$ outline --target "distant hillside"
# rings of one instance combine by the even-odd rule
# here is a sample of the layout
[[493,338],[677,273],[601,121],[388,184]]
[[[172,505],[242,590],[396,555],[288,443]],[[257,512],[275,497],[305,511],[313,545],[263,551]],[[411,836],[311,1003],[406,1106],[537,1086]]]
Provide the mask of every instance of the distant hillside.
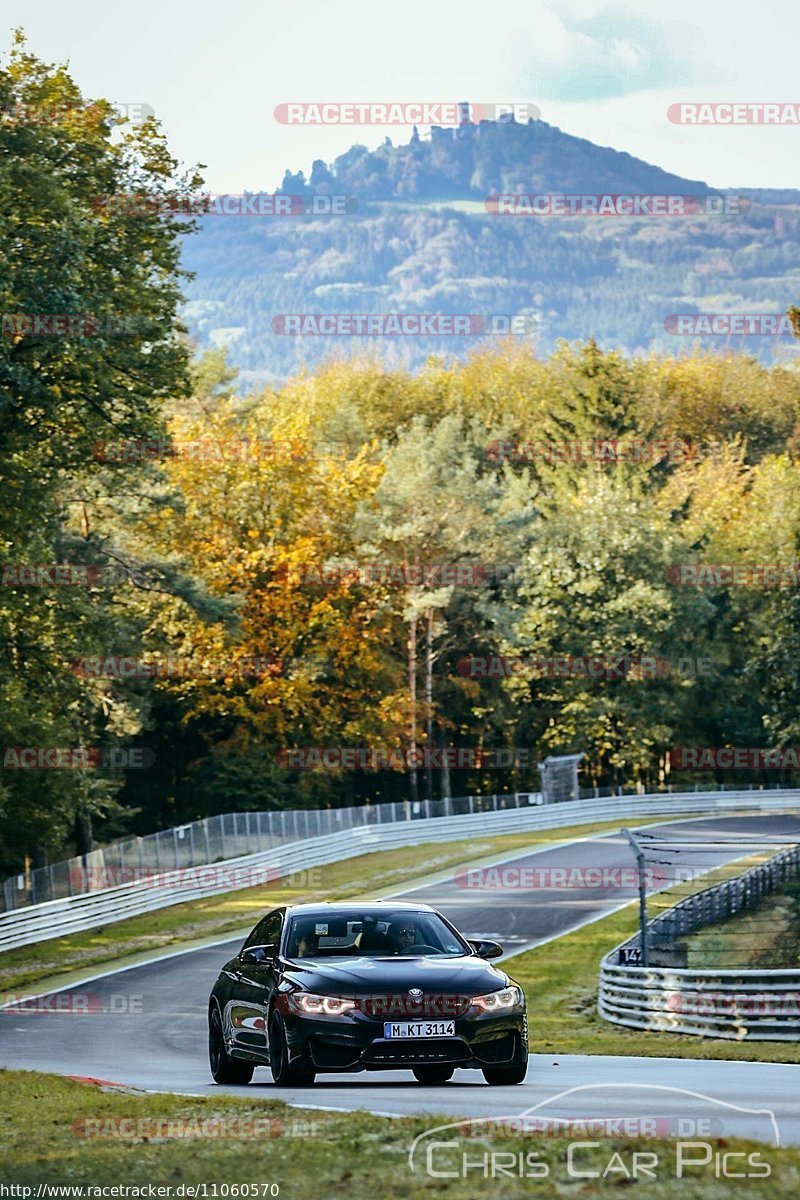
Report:
[[700,193],[710,191],[704,182],[682,178],[629,155],[565,133],[541,120],[525,123],[486,121],[453,129],[433,128],[429,139],[421,139],[415,131],[408,144],[393,146],[389,138],[374,152],[358,144],[336,159],[330,168],[317,159],[306,183],[303,173],[286,172],[280,190],[292,193],[332,189],[349,192],[363,200],[454,198],[485,198],[493,193],[574,192]]
[[[703,195],[711,190],[701,181],[680,178],[623,152],[597,146],[540,121],[521,125],[511,122],[433,130],[430,137],[395,146],[388,140],[374,152],[355,145],[329,166],[317,160],[308,175],[287,173],[279,190],[297,195],[351,195],[358,211],[336,217],[205,217],[200,235],[186,239],[184,262],[198,276],[187,290],[186,322],[202,346],[227,343],[246,385],[280,379],[327,356],[378,347],[388,361],[417,367],[430,353],[466,355],[476,337],[405,337],[285,336],[273,330],[273,318],[284,313],[423,313],[524,314],[536,321],[535,341],[545,353],[559,340],[595,338],[603,345],[633,350],[682,351],[690,339],[666,332],[664,322],[669,315],[703,311],[781,312],[800,299],[800,192],[742,188],[751,201],[739,214],[696,217],[498,217],[487,212],[483,201],[494,193],[616,193]],[[795,357],[795,343],[784,337],[743,337],[726,342],[712,336],[700,341],[713,349],[735,344],[766,360]]]

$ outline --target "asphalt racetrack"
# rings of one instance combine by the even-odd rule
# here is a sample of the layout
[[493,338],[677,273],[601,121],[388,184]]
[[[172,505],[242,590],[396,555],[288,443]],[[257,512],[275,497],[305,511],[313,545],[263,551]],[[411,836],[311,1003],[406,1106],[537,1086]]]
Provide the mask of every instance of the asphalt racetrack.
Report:
[[[479,1071],[458,1071],[448,1084],[423,1088],[406,1072],[373,1072],[350,1075],[321,1075],[312,1089],[276,1089],[267,1068],[258,1069],[250,1086],[219,1088],[209,1076],[206,1047],[208,994],[219,969],[241,943],[240,936],[209,947],[182,952],[86,981],[59,994],[89,996],[88,1012],[0,1012],[0,1062],[2,1066],[94,1078],[143,1089],[202,1095],[226,1092],[281,1099],[303,1107],[362,1109],[390,1116],[427,1112],[474,1118],[532,1113],[535,1117],[653,1117],[689,1135],[697,1122],[710,1122],[712,1131],[752,1136],[768,1142],[800,1144],[800,1066],[747,1062],[532,1054],[527,1082],[516,1087],[488,1087]],[[635,896],[631,848],[620,835],[605,835],[506,859],[493,874],[455,874],[402,895],[437,906],[468,936],[503,941],[512,955],[607,914]],[[800,816],[758,815],[651,824],[647,831],[657,835],[662,853],[653,851],[653,861],[700,869],[743,856],[759,845],[800,841]],[[584,887],[562,870],[583,872]],[[536,1013],[529,1012],[533,1046],[536,1038]]]

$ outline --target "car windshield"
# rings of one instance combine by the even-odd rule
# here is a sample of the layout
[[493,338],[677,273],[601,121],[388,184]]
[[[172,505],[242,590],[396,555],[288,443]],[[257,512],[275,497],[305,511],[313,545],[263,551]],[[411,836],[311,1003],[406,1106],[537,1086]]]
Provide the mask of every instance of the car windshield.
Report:
[[291,917],[287,933],[286,954],[293,959],[338,957],[441,956],[463,955],[472,951],[436,913],[407,911],[366,911],[355,909],[351,911],[304,913]]

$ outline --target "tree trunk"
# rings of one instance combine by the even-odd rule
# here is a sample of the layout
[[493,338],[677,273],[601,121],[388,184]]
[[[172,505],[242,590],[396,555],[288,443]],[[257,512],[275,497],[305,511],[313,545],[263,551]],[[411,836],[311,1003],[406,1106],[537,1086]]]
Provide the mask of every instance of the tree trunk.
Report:
[[76,854],[83,857],[91,852],[94,848],[92,823],[91,814],[82,806],[75,814],[74,831]]
[[417,617],[412,617],[409,624],[408,647],[409,726],[409,758],[408,771],[409,793],[410,800],[415,803],[418,799],[418,790],[416,760],[417,746]]
[[447,749],[446,740],[444,730],[442,730],[440,735],[441,745],[443,752],[441,778],[442,798],[448,800],[452,798],[449,766],[446,753]]
[[433,770],[431,757],[433,749],[433,665],[434,659],[433,648],[434,611],[432,607],[428,611],[428,618],[426,630],[425,679],[427,750],[426,776],[427,796],[431,801],[433,798]]

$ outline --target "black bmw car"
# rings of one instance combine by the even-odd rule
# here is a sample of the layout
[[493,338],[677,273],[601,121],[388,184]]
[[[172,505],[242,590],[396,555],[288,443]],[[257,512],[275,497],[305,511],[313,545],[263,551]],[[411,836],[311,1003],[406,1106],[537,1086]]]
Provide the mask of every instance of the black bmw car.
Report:
[[409,1068],[421,1084],[445,1083],[458,1067],[480,1068],[489,1084],[518,1084],[525,1079],[528,1058],[525,998],[521,988],[488,961],[504,953],[495,942],[468,942],[445,917],[426,905],[384,901],[365,904],[341,903],[284,906],[269,913],[258,923],[235,958],[224,965],[211,992],[208,1011],[210,1071],[219,1084],[249,1084],[256,1066],[268,1064],[277,1085],[309,1085],[318,1073]]

